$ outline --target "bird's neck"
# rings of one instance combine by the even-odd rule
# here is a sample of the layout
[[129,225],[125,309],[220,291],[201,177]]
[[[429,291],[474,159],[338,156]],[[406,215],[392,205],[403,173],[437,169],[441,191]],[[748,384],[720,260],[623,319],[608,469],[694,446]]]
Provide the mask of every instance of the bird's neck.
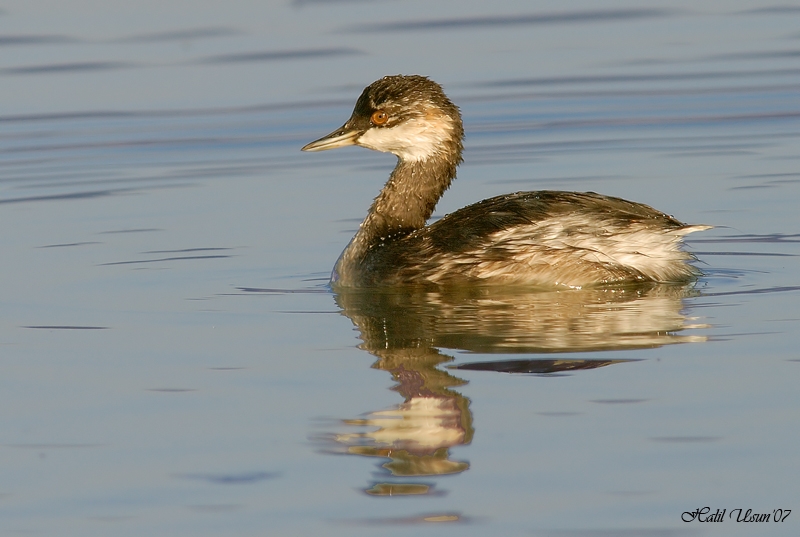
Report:
[[460,156],[452,158],[432,157],[425,160],[410,161],[400,159],[380,193],[375,199],[358,231],[340,257],[334,270],[334,278],[347,279],[347,274],[355,275],[363,265],[369,250],[389,241],[395,240],[425,226],[438,201],[454,179]]
[[454,179],[456,172],[456,166],[445,159],[432,159],[417,161],[408,161],[400,160],[381,191],[373,203],[357,234],[373,240],[406,234],[423,227],[433,211],[438,201]]

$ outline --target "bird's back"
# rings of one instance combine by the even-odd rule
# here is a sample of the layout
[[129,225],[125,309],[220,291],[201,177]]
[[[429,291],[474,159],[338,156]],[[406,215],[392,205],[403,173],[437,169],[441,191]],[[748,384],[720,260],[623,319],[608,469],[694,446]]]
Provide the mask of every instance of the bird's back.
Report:
[[509,194],[488,199],[461,209],[407,235],[378,242],[369,251],[360,268],[362,281],[367,285],[428,284],[522,284],[547,287],[558,286],[576,287],[638,281],[685,281],[697,276],[697,270],[685,262],[693,256],[680,249],[680,237],[708,226],[688,226],[648,206],[598,194],[551,191],[538,191]]

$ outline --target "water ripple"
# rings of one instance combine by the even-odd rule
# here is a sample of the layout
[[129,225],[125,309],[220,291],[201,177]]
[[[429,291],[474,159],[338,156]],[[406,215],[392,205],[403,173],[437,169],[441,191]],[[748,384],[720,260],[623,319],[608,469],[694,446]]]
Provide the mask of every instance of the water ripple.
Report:
[[59,64],[51,64],[0,68],[0,75],[15,75],[48,74],[86,72],[107,71],[137,67],[139,65],[131,62],[96,61],[94,62],[79,62]]
[[346,32],[361,33],[372,33],[458,29],[490,28],[519,26],[591,23],[649,18],[659,18],[674,15],[676,11],[661,9],[617,9],[615,10],[593,10],[569,12],[542,14],[521,14],[494,16],[485,16],[409,21],[390,22],[381,24],[373,22],[348,26],[342,29]]
[[337,48],[309,49],[278,51],[269,51],[227,54],[207,57],[196,61],[197,63],[206,64],[220,64],[241,63],[290,60],[356,55],[363,54],[360,50],[344,47]]

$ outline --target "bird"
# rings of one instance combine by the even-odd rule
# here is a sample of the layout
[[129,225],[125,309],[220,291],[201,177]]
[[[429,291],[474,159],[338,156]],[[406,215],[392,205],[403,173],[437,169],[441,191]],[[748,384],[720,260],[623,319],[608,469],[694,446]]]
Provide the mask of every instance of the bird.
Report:
[[355,145],[396,155],[397,163],[355,234],[336,262],[329,283],[334,290],[412,286],[474,286],[521,285],[533,288],[580,288],[655,282],[691,282],[701,274],[690,262],[695,257],[681,248],[684,235],[712,227],[704,225],[688,225],[647,205],[596,193],[546,190],[519,192],[493,197],[459,209],[426,226],[439,199],[455,180],[457,167],[462,161],[464,130],[460,110],[447,96],[440,85],[427,77],[418,75],[387,75],[366,87],[356,101],[351,117],[337,130],[304,146],[301,151],[315,152]]

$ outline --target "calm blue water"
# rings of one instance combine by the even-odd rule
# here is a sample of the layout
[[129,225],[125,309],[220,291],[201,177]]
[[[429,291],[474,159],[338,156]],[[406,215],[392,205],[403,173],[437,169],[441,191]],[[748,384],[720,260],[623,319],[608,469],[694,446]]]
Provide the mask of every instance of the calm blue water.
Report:
[[[329,535],[418,534],[582,536],[797,535],[800,521],[800,396],[800,261],[800,8],[766,2],[674,3],[641,6],[612,2],[361,2],[307,0],[291,2],[147,2],[101,6],[91,2],[9,1],[0,6],[0,380],[0,532],[4,535]],[[300,154],[299,147],[341,125],[362,88],[381,75],[423,73],[440,82],[462,109],[467,133],[465,162],[436,215],[502,192],[540,189],[591,190],[651,204],[684,221],[718,226],[688,241],[705,275],[693,285],[571,292],[480,291],[333,295],[326,285],[330,269],[394,164],[394,157],[357,148],[319,154]],[[706,507],[727,511],[720,523],[682,522],[682,514]],[[791,515],[782,522],[737,523],[747,510]]]

